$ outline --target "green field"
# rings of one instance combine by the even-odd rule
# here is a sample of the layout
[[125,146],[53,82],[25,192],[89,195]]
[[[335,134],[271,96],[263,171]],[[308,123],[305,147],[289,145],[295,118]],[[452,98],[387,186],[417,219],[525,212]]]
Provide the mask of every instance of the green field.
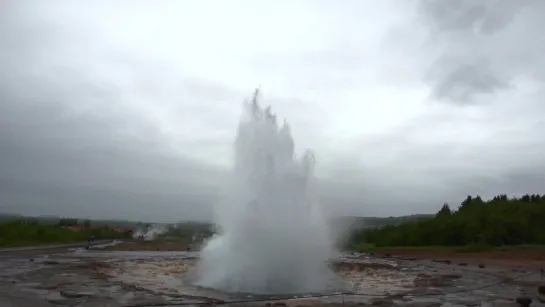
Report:
[[49,221],[42,221],[31,219],[15,220],[5,221],[0,223],[0,247],[13,247],[58,244],[78,243],[87,241],[89,237],[94,236],[96,240],[105,239],[110,239],[131,238],[131,233],[120,233],[112,230],[107,227],[102,227],[94,229],[89,228],[79,231],[74,231],[62,228],[63,221],[58,219],[56,223]]

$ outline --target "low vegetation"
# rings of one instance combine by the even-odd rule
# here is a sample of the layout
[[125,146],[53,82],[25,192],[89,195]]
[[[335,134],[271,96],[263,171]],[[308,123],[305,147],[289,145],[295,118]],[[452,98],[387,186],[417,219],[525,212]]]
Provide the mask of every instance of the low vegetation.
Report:
[[[131,233],[127,232],[120,232],[113,229],[108,226],[94,226],[92,221],[86,220],[80,221],[76,219],[57,219],[55,223],[50,219],[44,220],[24,218],[25,219],[11,219],[6,221],[0,222],[0,247],[9,247],[33,245],[62,244],[68,243],[85,242],[88,238],[93,237],[98,240],[103,239],[131,238]],[[75,229],[69,228],[74,226],[79,227]]]
[[174,224],[168,226],[166,231],[160,236],[167,238],[174,238],[188,240],[192,241],[200,239],[208,238],[213,234],[211,224],[207,223],[195,222],[184,222],[182,223]]
[[545,196],[535,195],[525,195],[519,198],[509,198],[505,195],[499,195],[488,201],[484,201],[479,197],[468,196],[456,210],[452,210],[448,204],[444,204],[437,214],[431,217],[416,220],[377,228],[368,228],[357,231],[351,238],[351,248],[362,251],[378,250],[393,247],[412,249],[423,248],[446,249],[471,252],[491,249],[540,248],[535,245],[545,245]]

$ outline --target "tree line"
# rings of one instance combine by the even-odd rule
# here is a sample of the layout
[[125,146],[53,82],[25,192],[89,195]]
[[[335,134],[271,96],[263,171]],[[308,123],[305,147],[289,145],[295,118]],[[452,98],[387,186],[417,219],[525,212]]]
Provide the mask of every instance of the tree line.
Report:
[[446,202],[434,216],[399,224],[357,231],[350,240],[352,244],[360,244],[365,243],[377,246],[460,246],[476,244],[494,246],[533,244],[545,244],[545,195],[525,195],[519,198],[510,198],[505,195],[499,195],[488,201],[484,201],[478,196],[474,197],[468,196],[455,211]]
[[[83,242],[92,236],[96,239],[111,239],[130,238],[132,233],[120,233],[108,227],[90,228],[90,220],[61,219],[54,223],[50,221],[43,221],[36,219],[20,219],[18,220],[12,220],[4,222],[0,222],[0,247],[24,246],[29,245],[56,244]],[[65,228],[65,226],[76,226],[78,225],[83,226],[84,230],[76,231]]]

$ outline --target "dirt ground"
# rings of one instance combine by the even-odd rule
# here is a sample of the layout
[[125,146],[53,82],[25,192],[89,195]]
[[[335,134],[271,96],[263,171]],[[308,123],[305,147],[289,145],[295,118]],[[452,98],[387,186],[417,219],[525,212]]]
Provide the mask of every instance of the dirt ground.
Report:
[[[384,256],[387,254],[407,258],[425,259],[442,261],[449,260],[453,263],[465,263],[475,265],[483,264],[490,266],[512,268],[545,269],[545,250],[520,250],[498,251],[488,251],[471,253],[467,253],[444,250],[415,250],[393,249],[375,253],[379,256]],[[186,242],[180,241],[136,241],[134,242],[126,242],[105,248],[104,251],[182,251],[195,250],[195,248]]]
[[188,247],[190,252],[193,248],[188,242],[180,241],[135,241],[133,242],[126,242],[104,248],[103,251],[188,251]]
[[499,251],[489,251],[470,253],[466,253],[443,250],[399,250],[394,249],[382,251],[376,255],[386,256],[391,255],[407,258],[426,259],[444,261],[449,260],[453,263],[463,263],[479,265],[480,264],[500,267],[517,268],[538,269],[545,268],[545,250],[521,250]]
[[[85,248],[2,253],[0,257],[0,306],[79,306],[83,307],[151,305],[156,304],[209,305],[218,300],[237,301],[240,297],[195,286],[185,282],[184,274],[196,264],[195,253],[184,253],[189,245],[180,241],[137,241],[108,246]],[[536,297],[536,287],[544,282],[538,271],[529,268],[544,264],[542,251],[514,251],[467,254],[444,251],[425,251],[391,250],[381,254],[347,254],[339,256],[335,271],[357,294],[335,294],[313,299],[316,305],[331,307],[345,306],[416,307],[438,307],[443,306],[460,307],[491,306],[516,307],[515,298],[529,295],[534,301],[531,307],[545,307]],[[253,303],[229,304],[224,306],[239,307],[257,307],[272,306],[274,302],[257,301]],[[310,302],[286,301],[286,306],[311,306]],[[520,267],[505,269],[493,266],[495,264]],[[486,264],[485,269],[476,264]],[[466,266],[457,265],[466,262]],[[244,300],[252,300],[245,296]]]

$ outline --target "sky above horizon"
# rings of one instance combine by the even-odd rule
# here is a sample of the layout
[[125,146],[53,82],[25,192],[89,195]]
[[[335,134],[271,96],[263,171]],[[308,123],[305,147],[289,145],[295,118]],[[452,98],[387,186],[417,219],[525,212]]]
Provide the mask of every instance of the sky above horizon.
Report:
[[342,5],[333,1],[241,0],[159,1],[7,0],[0,7],[0,212],[166,221],[209,219],[233,159],[232,147],[244,99],[259,85],[263,104],[271,105],[278,117],[289,120],[298,154],[309,148],[316,154],[319,198],[329,213],[336,215],[385,216],[436,212],[445,201],[457,206],[468,194],[489,198],[497,194],[544,193],[545,172],[545,57],[541,56],[545,46],[545,2],[538,0],[446,0],[346,0]]

